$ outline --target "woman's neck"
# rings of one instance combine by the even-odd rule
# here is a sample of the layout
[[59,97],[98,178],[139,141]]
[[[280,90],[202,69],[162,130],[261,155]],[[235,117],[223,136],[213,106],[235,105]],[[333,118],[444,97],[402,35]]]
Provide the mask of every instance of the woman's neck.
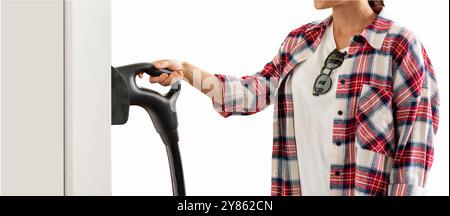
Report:
[[361,32],[374,21],[377,15],[370,6],[367,1],[352,1],[348,3],[340,6],[338,6],[333,8],[333,26],[335,35],[342,35],[349,36],[357,34]]

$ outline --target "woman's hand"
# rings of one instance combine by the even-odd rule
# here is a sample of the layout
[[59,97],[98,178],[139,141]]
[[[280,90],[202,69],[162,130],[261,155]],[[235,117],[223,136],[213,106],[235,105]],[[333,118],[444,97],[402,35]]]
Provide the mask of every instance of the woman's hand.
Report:
[[[166,74],[162,74],[156,77],[150,77],[150,83],[158,83],[164,86],[168,86],[181,79],[186,81],[201,92],[219,102],[222,102],[222,91],[221,82],[219,78],[190,64],[189,63],[175,60],[162,60],[153,62],[153,65],[158,69],[168,69],[173,71],[170,75]],[[143,78],[143,71],[137,75],[141,78]],[[194,80],[197,82],[194,85]]]
[[[189,68],[187,63],[184,63],[180,61],[174,60],[159,60],[161,61],[156,61],[152,63],[157,69],[169,69],[173,71],[171,74],[161,74],[160,76],[154,77],[151,76],[149,80],[152,83],[158,83],[163,86],[169,86],[178,80],[186,78],[184,74],[189,72]],[[139,78],[143,78],[144,73],[142,72],[138,74]]]

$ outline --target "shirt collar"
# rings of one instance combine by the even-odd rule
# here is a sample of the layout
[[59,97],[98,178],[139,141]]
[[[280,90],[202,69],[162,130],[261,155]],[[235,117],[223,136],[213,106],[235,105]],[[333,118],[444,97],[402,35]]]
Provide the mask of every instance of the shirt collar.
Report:
[[[366,40],[370,46],[376,49],[381,49],[385,38],[388,32],[391,27],[393,22],[388,18],[388,14],[385,8],[381,8],[375,20],[360,33],[355,36],[360,36]],[[331,24],[333,17],[331,15],[324,20],[311,25],[306,28],[305,32],[315,31],[319,31],[320,35],[323,35],[327,27]]]

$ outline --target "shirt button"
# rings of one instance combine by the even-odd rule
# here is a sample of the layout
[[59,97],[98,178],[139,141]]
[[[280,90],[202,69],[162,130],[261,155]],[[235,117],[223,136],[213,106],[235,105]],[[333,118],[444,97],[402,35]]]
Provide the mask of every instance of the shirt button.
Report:
[[341,146],[342,144],[343,143],[339,141],[337,142],[336,143],[337,146]]
[[336,176],[340,176],[341,173],[338,171],[336,171],[335,174]]
[[338,115],[341,116],[343,115],[343,111],[338,111]]
[[342,85],[345,85],[346,84],[346,80],[342,79],[341,82]]

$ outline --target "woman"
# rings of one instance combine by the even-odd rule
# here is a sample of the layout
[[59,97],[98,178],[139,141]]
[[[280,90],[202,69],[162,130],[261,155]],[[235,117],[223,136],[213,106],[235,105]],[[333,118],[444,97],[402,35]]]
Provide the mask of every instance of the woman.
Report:
[[428,172],[433,162],[433,138],[438,128],[439,95],[434,71],[426,52],[419,41],[411,32],[388,19],[383,11],[384,4],[382,0],[314,0],[316,9],[333,8],[333,15],[322,21],[309,23],[291,32],[283,43],[278,54],[261,72],[240,78],[208,73],[188,63],[168,60],[154,62],[156,67],[173,69],[174,73],[150,78],[150,82],[167,86],[179,79],[183,78],[213,99],[214,108],[223,116],[255,114],[271,104],[275,104],[272,173],[272,195],[278,196],[303,195],[338,195],[342,196],[365,195],[381,195],[402,196],[423,194]]

